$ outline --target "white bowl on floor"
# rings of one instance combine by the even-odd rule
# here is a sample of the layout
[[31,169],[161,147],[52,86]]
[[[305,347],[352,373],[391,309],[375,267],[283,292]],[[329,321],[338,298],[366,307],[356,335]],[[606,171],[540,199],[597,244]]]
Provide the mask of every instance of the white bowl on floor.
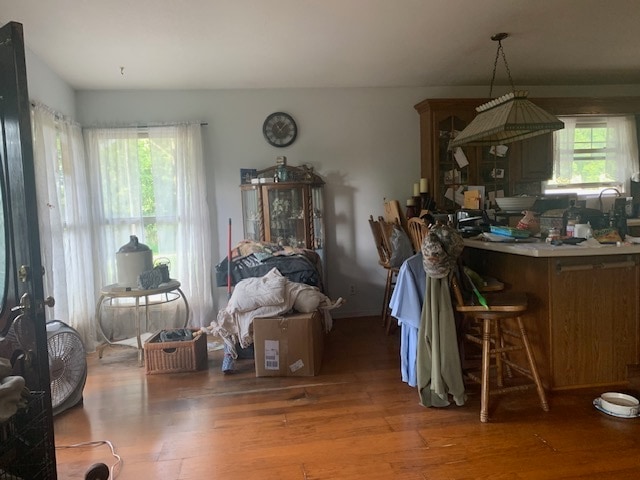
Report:
[[637,416],[640,404],[640,401],[636,398],[630,395],[616,392],[607,392],[600,395],[600,406],[608,412],[619,415],[632,417],[633,416]]

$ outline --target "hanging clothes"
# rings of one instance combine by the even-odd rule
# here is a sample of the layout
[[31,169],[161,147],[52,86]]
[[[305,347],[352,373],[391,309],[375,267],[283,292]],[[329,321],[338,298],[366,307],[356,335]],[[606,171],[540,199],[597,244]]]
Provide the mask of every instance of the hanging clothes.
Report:
[[461,236],[451,227],[444,225],[437,225],[430,229],[422,244],[423,267],[427,275],[424,299],[418,336],[417,357],[417,386],[420,396],[420,403],[424,406],[444,407],[450,405],[450,394],[457,406],[463,405],[466,400],[458,344],[455,318],[449,285],[450,277],[455,271],[458,259],[464,246]]

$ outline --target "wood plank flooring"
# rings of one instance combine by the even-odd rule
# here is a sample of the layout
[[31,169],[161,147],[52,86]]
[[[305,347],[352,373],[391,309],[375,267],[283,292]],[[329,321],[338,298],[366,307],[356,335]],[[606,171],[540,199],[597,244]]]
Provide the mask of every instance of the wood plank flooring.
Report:
[[83,404],[54,418],[59,479],[82,479],[87,468],[95,462],[115,463],[108,447],[59,448],[66,445],[103,440],[111,441],[124,462],[118,478],[124,480],[186,480],[190,479],[257,480],[401,479],[406,480],[489,479],[615,479],[640,477],[640,419],[619,419],[596,412],[591,401],[603,391],[587,390],[549,393],[550,413],[542,412],[534,390],[492,398],[492,423],[479,422],[479,389],[469,385],[467,405],[428,409],[419,405],[417,391],[400,381],[399,354],[399,332],[386,336],[377,317],[336,320],[334,330],[327,336],[322,372],[314,378],[255,378],[253,360],[239,360],[237,373],[224,376],[220,370],[221,351],[209,352],[209,371],[145,376],[144,368],[138,368],[135,350],[108,348],[101,359],[91,355]]

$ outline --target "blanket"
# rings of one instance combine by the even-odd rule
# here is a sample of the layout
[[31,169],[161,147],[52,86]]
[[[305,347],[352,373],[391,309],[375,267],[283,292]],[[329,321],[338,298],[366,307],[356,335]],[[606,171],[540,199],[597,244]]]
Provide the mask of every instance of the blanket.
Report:
[[[231,264],[230,269],[232,286],[236,284],[244,278],[265,276],[274,266],[291,281],[316,286],[323,292],[322,262],[318,253],[312,250],[280,246],[272,243],[247,240],[243,240],[237,244],[231,253]],[[216,266],[216,286],[226,286],[230,260],[226,258]]]

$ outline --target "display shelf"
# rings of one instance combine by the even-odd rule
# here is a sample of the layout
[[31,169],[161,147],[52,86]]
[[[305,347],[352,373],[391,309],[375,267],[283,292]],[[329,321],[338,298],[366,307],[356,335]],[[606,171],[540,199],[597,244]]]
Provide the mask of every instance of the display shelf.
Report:
[[279,165],[259,171],[251,184],[241,184],[241,191],[244,237],[249,240],[265,241],[295,248],[304,248],[318,250],[324,248],[324,220],[323,193],[324,181],[308,167],[298,167]]

